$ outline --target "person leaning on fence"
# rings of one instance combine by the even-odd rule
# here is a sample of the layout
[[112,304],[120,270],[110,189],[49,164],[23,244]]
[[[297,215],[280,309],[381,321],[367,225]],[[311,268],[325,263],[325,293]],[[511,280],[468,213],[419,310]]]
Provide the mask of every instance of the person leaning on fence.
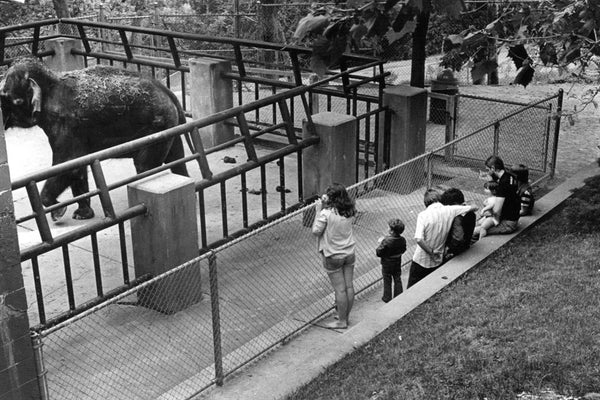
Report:
[[[513,175],[506,171],[503,160],[497,156],[490,156],[485,163],[490,178],[498,183],[498,187],[496,195],[497,198],[492,211],[493,216],[498,221],[497,225],[492,227],[486,231],[486,235],[503,234],[509,234],[517,231],[520,214],[521,205],[517,190],[518,183]],[[476,226],[475,235],[479,239],[480,228]]]
[[[444,256],[444,262],[464,252],[470,247],[473,234],[476,223],[476,216],[473,211],[469,211],[454,218],[446,240]],[[442,193],[440,201],[443,205],[465,205],[464,195],[460,189],[454,188],[448,188]]]
[[[402,255],[406,250],[406,241],[402,234],[405,228],[404,223],[399,219],[392,219],[388,221],[389,231],[387,235],[378,239],[379,244],[376,250],[376,255],[381,258],[383,285],[383,294],[382,301],[387,303],[393,298],[399,295],[403,292],[401,277]],[[392,283],[393,285],[393,296],[392,293]]]
[[454,219],[458,215],[466,213],[470,211],[475,211],[479,208],[474,205],[449,205],[445,206],[440,203],[441,195],[438,190],[432,189],[427,189],[424,195],[424,204],[426,209],[418,214],[415,231],[415,239],[417,244],[410,267],[409,278],[407,287],[410,287],[428,275],[440,266],[443,262],[446,240]]
[[342,184],[333,183],[326,191],[317,202],[315,206],[316,215],[312,227],[312,233],[318,237],[318,250],[322,257],[324,269],[327,273],[334,290],[337,312],[337,320],[327,325],[328,328],[344,329],[349,326],[349,315],[354,303],[354,295],[353,276],[355,261],[355,240],[353,232],[353,224],[356,213],[355,204]]

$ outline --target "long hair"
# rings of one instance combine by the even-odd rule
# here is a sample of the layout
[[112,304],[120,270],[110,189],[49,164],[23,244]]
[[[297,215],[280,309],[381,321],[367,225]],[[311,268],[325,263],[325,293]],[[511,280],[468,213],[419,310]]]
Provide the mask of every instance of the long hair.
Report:
[[326,193],[328,200],[328,206],[335,208],[337,210],[338,214],[344,217],[349,218],[355,215],[356,213],[355,203],[353,199],[351,199],[345,187],[338,183],[334,183],[326,189]]

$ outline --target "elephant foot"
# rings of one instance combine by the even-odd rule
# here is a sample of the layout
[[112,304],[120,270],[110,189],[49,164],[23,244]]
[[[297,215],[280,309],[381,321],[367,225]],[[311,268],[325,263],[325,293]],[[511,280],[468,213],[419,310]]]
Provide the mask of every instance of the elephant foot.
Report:
[[62,207],[53,211],[51,211],[51,215],[52,221],[56,222],[57,221],[61,219],[65,214],[67,209],[66,205],[65,207]]
[[91,208],[87,207],[89,208],[78,208],[73,214],[72,218],[77,220],[81,220],[90,219],[94,217],[94,212]]

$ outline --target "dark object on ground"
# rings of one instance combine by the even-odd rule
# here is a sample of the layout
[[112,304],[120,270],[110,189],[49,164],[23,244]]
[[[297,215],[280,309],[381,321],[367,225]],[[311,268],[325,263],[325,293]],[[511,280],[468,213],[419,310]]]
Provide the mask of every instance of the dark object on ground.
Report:
[[291,190],[288,189],[282,186],[277,186],[276,189],[277,192],[280,192],[291,193]]
[[247,192],[251,194],[259,195],[263,193],[262,189],[260,190],[252,189],[248,189]]
[[[138,73],[106,66],[98,66],[57,75],[38,59],[29,57],[15,61],[0,84],[0,93],[2,109],[5,116],[5,128],[14,127],[28,128],[37,125],[45,131],[53,153],[53,165],[57,164],[164,130],[186,122],[185,115],[177,97],[161,83],[154,79],[141,77]],[[140,173],[184,157],[182,137],[174,137],[121,156],[133,158],[136,170]],[[60,175],[49,178],[44,185],[41,195],[43,205],[47,207],[57,203],[57,197],[70,186],[74,197],[89,192],[88,177],[85,166]],[[74,219],[89,219],[95,215],[90,205],[90,198],[78,201],[79,208],[73,214]],[[184,163],[171,168],[174,173],[188,176]],[[51,212],[52,219],[59,219],[64,213],[64,208]]]
[[517,70],[522,67],[525,60],[529,58],[526,50],[523,44],[513,46],[509,47],[508,53],[508,57],[511,58],[514,63]]
[[524,61],[523,65],[517,74],[512,84],[518,84],[523,85],[526,89],[526,87],[532,80],[535,70],[530,66],[532,60],[528,59]]
[[223,159],[223,162],[226,163],[231,163],[233,164],[237,162],[235,158],[227,156],[226,155]]

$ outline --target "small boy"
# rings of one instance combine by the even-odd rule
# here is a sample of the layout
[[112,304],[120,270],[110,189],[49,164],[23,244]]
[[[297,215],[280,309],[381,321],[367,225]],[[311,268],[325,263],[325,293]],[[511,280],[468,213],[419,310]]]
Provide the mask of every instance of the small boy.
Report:
[[[399,219],[392,219],[388,221],[389,228],[389,232],[387,236],[379,238],[378,242],[379,244],[376,250],[376,255],[381,258],[383,282],[383,294],[382,301],[387,303],[394,297],[402,293],[401,268],[402,264],[401,259],[402,254],[406,251],[406,240],[401,236],[405,228],[404,223]],[[393,283],[393,297],[392,294],[392,281]]]

